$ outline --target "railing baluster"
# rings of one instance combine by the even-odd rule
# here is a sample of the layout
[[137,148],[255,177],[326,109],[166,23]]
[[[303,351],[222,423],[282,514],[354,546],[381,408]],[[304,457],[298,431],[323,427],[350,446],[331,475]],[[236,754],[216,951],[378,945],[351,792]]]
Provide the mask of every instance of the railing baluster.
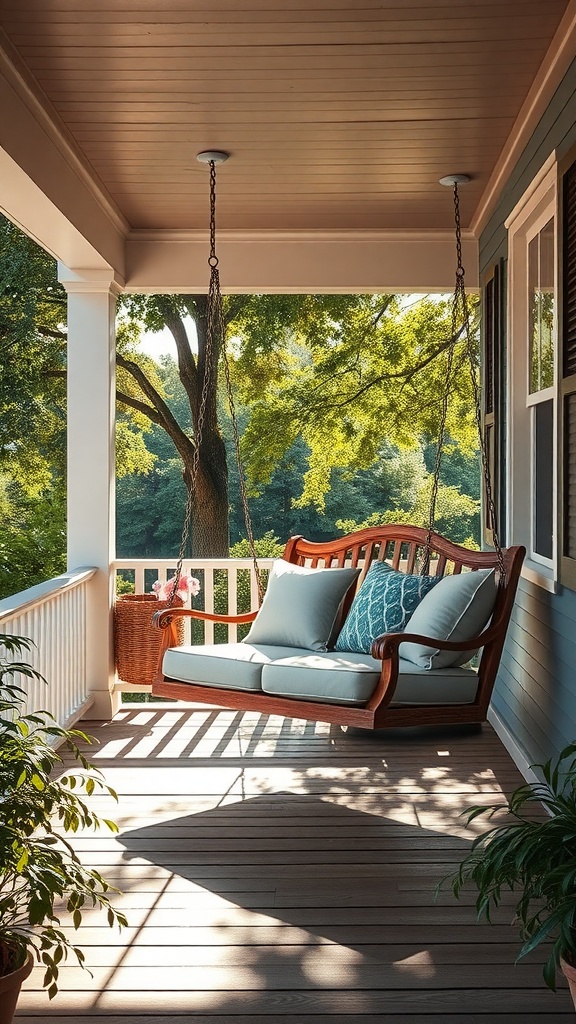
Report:
[[[231,567],[228,572],[228,614],[233,615],[237,614],[237,598],[238,572],[236,567]],[[234,624],[229,627],[228,634],[229,642],[236,642],[238,638],[238,627]]]
[[70,725],[90,697],[86,672],[86,600],[88,587],[95,570],[89,569],[68,573],[28,590],[17,596],[0,601],[0,633],[13,634],[29,637],[36,645],[29,654],[24,654],[22,659],[30,663],[44,675],[49,685],[33,680],[21,679],[20,683],[26,691],[28,711],[48,710],[61,725]]

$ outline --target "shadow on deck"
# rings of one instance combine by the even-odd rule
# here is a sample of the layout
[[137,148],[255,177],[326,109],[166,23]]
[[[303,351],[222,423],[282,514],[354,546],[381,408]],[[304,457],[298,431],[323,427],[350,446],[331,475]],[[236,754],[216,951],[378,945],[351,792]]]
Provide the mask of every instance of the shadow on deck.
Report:
[[94,977],[72,966],[63,968],[60,993],[51,1005],[40,988],[41,972],[34,972],[19,1003],[20,1024],[105,1018],[108,1024],[249,1024],[428,1024],[574,1022],[568,992],[549,993],[541,977],[541,955],[514,967],[517,943],[510,910],[503,907],[492,926],[477,924],[473,892],[457,903],[447,889],[434,899],[435,884],[458,864],[475,833],[465,829],[459,815],[469,804],[494,801],[522,780],[490,726],[427,730],[384,730],[376,734],[302,721],[196,707],[128,704],[111,723],[84,723],[99,743],[88,754],[119,794],[119,805],[97,796],[95,810],[118,821],[121,835],[85,834],[74,841],[80,856],[123,891],[116,902],[128,913],[129,929],[110,932],[101,914],[89,913],[78,939]]

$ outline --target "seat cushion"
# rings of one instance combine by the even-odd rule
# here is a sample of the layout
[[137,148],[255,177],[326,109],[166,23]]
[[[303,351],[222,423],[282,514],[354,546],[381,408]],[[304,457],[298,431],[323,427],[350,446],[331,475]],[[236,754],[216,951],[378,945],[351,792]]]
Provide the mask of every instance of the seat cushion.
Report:
[[[171,679],[184,682],[230,689],[257,691],[261,690],[261,677],[262,665],[271,659],[264,651],[244,643],[227,643],[210,645],[184,646],[168,649],[164,655],[163,664],[163,674]],[[289,649],[280,648],[281,656],[289,653]]]
[[334,648],[341,652],[356,652],[369,654],[374,640],[385,633],[403,631],[406,623],[424,596],[440,582],[436,577],[408,574],[393,569],[387,562],[376,561],[371,564],[365,579],[355,597]]
[[[265,693],[292,698],[342,704],[361,705],[368,701],[374,690],[380,675],[381,662],[359,652],[321,652],[293,651],[289,657],[275,658],[265,663],[262,669],[262,688]],[[400,659],[399,678],[393,705],[469,703],[474,700],[477,688],[477,674],[473,669],[451,668],[439,672],[422,669]]]
[[244,642],[250,645],[267,646],[287,646],[312,650],[327,650],[342,601],[349,588],[354,585],[360,572],[360,568],[311,568],[296,565],[278,558],[274,563],[262,605]]
[[[405,627],[407,632],[458,642],[466,640],[480,633],[486,625],[492,613],[497,595],[494,570],[486,569],[443,577],[433,590],[428,593],[417,607]],[[399,651],[401,657],[424,669],[437,669],[465,664],[477,652],[473,650],[465,652],[454,652],[412,643],[403,643]]]

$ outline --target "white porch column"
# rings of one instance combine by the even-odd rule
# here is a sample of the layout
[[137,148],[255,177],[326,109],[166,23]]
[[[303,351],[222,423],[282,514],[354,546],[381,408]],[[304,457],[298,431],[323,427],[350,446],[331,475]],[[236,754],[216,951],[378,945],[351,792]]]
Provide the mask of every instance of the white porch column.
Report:
[[59,264],[59,279],[68,293],[68,461],[67,562],[69,570],[83,566],[95,566],[98,570],[89,589],[87,652],[87,679],[95,701],[88,717],[106,719],[116,712],[119,696],[113,694],[114,674],[112,609],[114,593],[114,583],[111,565],[115,552],[115,325],[116,299],[123,288],[112,270],[71,270]]

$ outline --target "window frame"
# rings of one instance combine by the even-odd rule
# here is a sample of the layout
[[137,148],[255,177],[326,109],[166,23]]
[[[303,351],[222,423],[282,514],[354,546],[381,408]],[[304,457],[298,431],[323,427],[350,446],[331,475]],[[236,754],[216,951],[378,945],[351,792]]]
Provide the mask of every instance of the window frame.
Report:
[[[507,535],[511,544],[523,544],[528,548],[522,575],[549,591],[556,592],[559,576],[559,539],[557,526],[560,506],[559,495],[558,456],[560,444],[558,417],[560,403],[559,384],[560,379],[558,314],[559,306],[559,246],[558,169],[556,156],[553,152],[505,222],[508,233],[508,323],[509,355],[507,363],[507,391],[508,395],[507,428],[506,490],[509,497],[507,504]],[[530,343],[528,297],[528,249],[530,241],[542,230],[552,217],[554,221],[554,291],[556,312],[554,330],[554,382],[552,386],[535,393],[530,393]],[[548,558],[534,551],[536,494],[535,471],[535,406],[553,399],[552,478],[552,557]]]

